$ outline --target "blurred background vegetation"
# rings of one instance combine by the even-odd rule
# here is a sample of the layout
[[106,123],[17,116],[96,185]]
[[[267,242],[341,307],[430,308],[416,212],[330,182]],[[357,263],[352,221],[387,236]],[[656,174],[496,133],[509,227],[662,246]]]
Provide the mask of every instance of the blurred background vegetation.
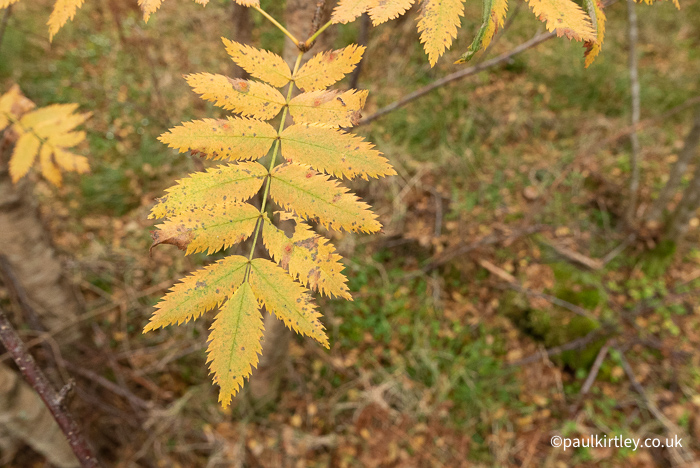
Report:
[[[582,44],[556,38],[512,58],[506,64],[443,87],[359,129],[392,161],[399,175],[390,179],[352,184],[380,216],[385,233],[374,236],[332,233],[346,264],[354,302],[318,299],[331,340],[330,353],[308,340],[293,339],[278,402],[260,407],[239,396],[230,410],[221,411],[208,375],[204,352],[211,314],[195,323],[144,336],[140,333],[157,301],[180,276],[214,259],[203,255],[184,256],[174,248],[157,248],[149,257],[150,206],[174,180],[211,163],[166,149],[156,137],[181,121],[224,114],[192,93],[181,76],[192,72],[237,73],[220,42],[221,35],[233,39],[236,11],[231,0],[211,0],[205,9],[191,2],[170,0],[145,25],[134,1],[89,1],[49,45],[45,24],[51,4],[25,1],[14,6],[0,51],[0,82],[4,90],[15,81],[37,104],[75,102],[94,114],[86,126],[91,175],[68,175],[65,187],[56,190],[37,178],[35,189],[44,222],[85,305],[84,340],[64,351],[82,354],[77,364],[98,374],[147,404],[143,407],[92,380],[79,377],[75,412],[106,464],[116,466],[676,466],[700,458],[700,248],[700,220],[694,215],[684,241],[668,249],[652,227],[625,224],[631,152],[628,133],[630,101],[626,4],[619,2],[607,8],[608,28],[602,54],[590,68],[584,69]],[[679,13],[670,2],[638,6],[642,120],[656,118],[700,94],[700,1],[685,0]],[[481,21],[481,3],[467,2],[462,28],[453,49],[431,70],[416,35],[414,13],[371,30],[358,86],[371,92],[365,115],[465,65],[451,65],[467,49]],[[648,124],[639,133],[641,153],[640,213],[648,209],[666,180],[692,122],[692,108]],[[553,433],[576,438],[596,434],[651,437],[685,433],[683,449],[553,449],[549,441]],[[486,56],[507,52],[544,29],[525,4],[512,4],[509,25]],[[283,36],[253,11],[252,45],[282,53]],[[358,40],[358,22],[338,27],[337,48]],[[27,449],[16,453],[11,466],[37,466],[42,458]],[[281,19],[284,2],[262,1],[264,9]],[[592,385],[585,383],[603,347],[606,353]],[[0,288],[0,302],[10,305],[9,295]]]

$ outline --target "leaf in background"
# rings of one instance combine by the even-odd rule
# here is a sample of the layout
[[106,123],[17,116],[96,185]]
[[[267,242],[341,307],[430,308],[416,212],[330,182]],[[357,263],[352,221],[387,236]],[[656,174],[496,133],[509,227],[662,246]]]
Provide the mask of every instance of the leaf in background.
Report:
[[218,306],[227,298],[231,297],[243,282],[249,261],[245,257],[234,255],[225,258],[211,265],[196,271],[191,275],[186,277],[179,283],[172,287],[170,292],[156,305],[156,309],[149,322],[144,329],[145,332],[170,325],[181,324],[197,318],[205,312]]
[[254,81],[230,78],[221,75],[206,73],[190,74],[185,77],[189,85],[204,99],[211,102],[220,107],[243,115],[265,120],[274,118],[285,104],[285,99],[278,90],[266,84]]
[[196,212],[172,217],[164,223],[158,226],[159,231],[153,231],[152,236],[154,241],[151,248],[163,243],[175,245],[182,250],[186,250],[187,255],[208,250],[208,255],[242,242],[251,236],[256,227],[261,211],[249,204],[224,203],[214,204],[207,208],[198,207]]
[[588,17],[579,5],[570,0],[527,0],[535,15],[546,24],[546,29],[551,32],[556,30],[557,37],[565,36],[570,39],[574,39],[578,41],[596,41],[596,35]]
[[472,59],[478,51],[486,49],[499,29],[503,28],[507,10],[507,0],[483,0],[483,22],[475,38],[465,54],[464,53],[456,63],[464,63]]
[[301,68],[294,76],[294,81],[297,87],[304,91],[309,91],[322,90],[339,81],[347,74],[352,72],[361,59],[366,48],[353,44],[341,49],[317,54],[306,63]]
[[418,21],[418,31],[420,34],[420,41],[424,44],[424,49],[428,56],[431,67],[435,65],[437,61],[451,45],[453,40],[457,34],[457,30],[461,23],[460,17],[464,15],[464,0],[423,0]]
[[282,154],[287,160],[309,166],[318,171],[340,177],[353,178],[359,176],[365,179],[369,177],[382,177],[396,174],[386,158],[382,157],[380,152],[374,149],[374,145],[353,134],[317,125],[299,124],[287,128],[281,133],[282,145]]
[[23,133],[19,138],[16,144],[9,163],[9,172],[13,184],[26,175],[33,164],[35,160],[41,144],[41,142],[37,136],[32,133]]
[[80,8],[84,2],[84,0],[57,0],[54,7],[47,24],[49,26],[50,42],[55,35],[68,20],[72,20],[76,13],[78,8]]
[[292,73],[289,67],[282,57],[269,51],[258,49],[223,38],[222,39],[228,53],[232,60],[252,76],[279,88],[284,86],[290,82],[292,78]]
[[210,209],[217,204],[241,202],[251,198],[259,191],[268,172],[266,168],[257,162],[246,162],[233,165],[211,168],[206,171],[193,174],[189,177],[180,180],[177,185],[169,188],[166,195],[153,207],[150,217],[155,218],[171,217],[198,210]]
[[252,368],[257,367],[258,361],[258,356],[262,351],[261,341],[263,336],[263,323],[257,300],[249,283],[245,282],[221,308],[212,324],[207,353],[210,372],[214,374],[214,383],[220,386],[219,401],[226,408],[230,403],[232,398],[242,387],[245,379],[251,375]]
[[233,0],[238,4],[244,6],[251,7],[249,6],[258,7],[260,6],[259,0]]
[[329,91],[315,91],[301,94],[292,99],[289,105],[289,110],[295,123],[321,123],[325,125],[337,127],[347,127],[358,125],[361,115],[361,110],[365,104],[368,92],[351,90],[342,93],[335,90]]
[[375,6],[369,8],[368,12],[374,26],[376,26],[387,21],[397,18],[407,12],[413,4],[415,0],[383,0],[375,2]]
[[0,0],[0,9],[3,9],[18,2],[20,0]]
[[23,114],[29,111],[35,107],[34,103],[23,95],[18,85],[14,83],[7,92],[0,97],[0,131],[4,130],[11,122],[11,118],[16,119]]
[[319,321],[321,314],[316,311],[316,307],[311,300],[307,290],[300,284],[292,280],[288,274],[278,266],[269,260],[260,258],[252,259],[249,281],[256,298],[263,303],[269,312],[274,313],[277,318],[283,321],[286,326],[296,332],[313,338],[327,348],[330,348],[323,324]]
[[340,0],[332,13],[331,20],[334,23],[340,23],[345,24],[353,21],[360,16],[371,7],[377,5],[378,0]]
[[277,204],[293,211],[299,216],[305,219],[318,218],[321,224],[332,229],[342,229],[358,232],[376,232],[380,230],[381,226],[367,204],[359,200],[357,196],[349,192],[347,188],[340,186],[336,180],[329,180],[328,176],[320,174],[313,170],[296,164],[283,164],[275,168],[272,172],[272,180],[270,190],[270,195]]
[[341,256],[337,254],[332,244],[326,239],[315,233],[310,226],[300,220],[285,213],[281,213],[296,222],[295,232],[291,239],[266,218],[262,233],[263,243],[274,260],[295,279],[311,289],[316,290],[330,297],[337,296],[352,301],[347,285],[347,279],[342,273],[344,268]]
[[55,147],[54,150],[54,158],[57,165],[67,171],[83,174],[89,172],[89,165],[86,157],[74,154],[59,147]]
[[603,45],[605,33],[606,17],[603,9],[603,5],[596,0],[587,0],[587,4],[589,9],[589,16],[593,19],[593,23],[596,28],[596,41],[586,41],[585,44],[586,50],[584,55],[585,59],[585,67],[588,68],[599,54]]
[[62,175],[52,158],[53,154],[53,150],[51,146],[45,144],[41,146],[40,157],[39,156],[42,175],[44,178],[55,186],[60,187],[62,183]]
[[227,120],[206,119],[188,122],[173,128],[159,137],[160,141],[182,153],[189,150],[194,154],[200,154],[209,159],[228,159],[234,161],[239,161],[259,159],[267,154],[277,136],[276,130],[268,123],[253,119],[228,117]]

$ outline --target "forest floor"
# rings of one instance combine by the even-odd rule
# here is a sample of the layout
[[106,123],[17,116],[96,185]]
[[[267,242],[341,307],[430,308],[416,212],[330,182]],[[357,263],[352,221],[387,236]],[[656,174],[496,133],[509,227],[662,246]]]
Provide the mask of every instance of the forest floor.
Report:
[[[685,243],[669,257],[652,229],[629,230],[622,220],[628,195],[630,102],[627,62],[626,4],[620,2],[607,8],[608,30],[602,55],[584,70],[582,45],[555,38],[499,66],[438,90],[358,130],[385,152],[399,176],[351,185],[378,212],[385,232],[374,236],[331,234],[344,259],[354,301],[318,299],[331,342],[330,352],[300,337],[292,341],[280,399],[275,405],[255,409],[243,395],[222,411],[206,365],[205,348],[211,313],[191,324],[145,335],[141,333],[156,303],[178,278],[213,259],[201,254],[186,257],[174,247],[159,247],[149,256],[152,204],[173,181],[212,163],[169,150],[155,138],[181,121],[223,115],[189,90],[181,75],[194,72],[234,73],[220,40],[231,32],[231,2],[212,2],[204,9],[192,2],[170,1],[145,25],[129,2],[90,2],[49,46],[43,25],[49,11],[31,1],[18,4],[9,22],[0,62],[2,90],[13,80],[37,103],[76,102],[94,114],[87,126],[92,174],[72,177],[58,190],[35,178],[42,215],[86,307],[79,323],[86,339],[63,350],[65,357],[121,387],[119,396],[96,380],[79,377],[74,410],[108,466],[368,466],[686,466],[700,461],[700,219],[694,218]],[[691,119],[688,109],[665,115],[700,93],[700,1],[691,0],[678,13],[670,2],[639,6],[642,120],[651,119],[642,132],[640,214],[650,206],[679,150]],[[371,92],[365,115],[461,67],[451,63],[467,48],[480,19],[481,4],[471,2],[454,49],[431,70],[420,47],[412,17],[373,29],[358,86]],[[556,434],[566,437],[684,438],[682,449],[553,448],[549,440]],[[511,6],[516,19],[497,40],[488,56],[506,52],[544,29],[525,6]],[[254,14],[254,45],[281,52],[282,37]],[[357,24],[339,28],[337,47],[357,41]],[[16,466],[42,466],[28,449],[16,457]],[[280,2],[267,1],[269,11],[281,18]],[[0,303],[11,305],[7,292],[0,288]]]

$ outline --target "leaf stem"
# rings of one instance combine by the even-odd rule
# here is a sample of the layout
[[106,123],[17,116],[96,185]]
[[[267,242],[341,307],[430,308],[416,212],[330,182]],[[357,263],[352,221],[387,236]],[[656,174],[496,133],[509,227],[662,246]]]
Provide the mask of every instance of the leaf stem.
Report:
[[261,8],[258,6],[253,6],[254,9],[260,13],[274,25],[282,32],[298,47],[300,46],[299,40],[292,34],[273,17]]
[[333,24],[331,19],[330,20],[316,31],[313,35],[306,40],[304,44],[303,44],[307,51],[310,47],[311,47],[316,39],[329,27]]
[[[264,216],[271,183],[271,172],[275,165],[281,144],[281,135],[285,127],[289,109],[289,104],[293,97],[294,85],[294,81],[290,81],[286,99],[286,104],[282,113],[280,125],[277,134],[278,136],[275,142],[270,164],[268,171],[268,175],[263,194],[260,211],[260,217],[258,220],[253,237],[253,242],[249,256],[249,262],[252,261]],[[292,75],[296,74],[300,66],[304,52],[300,52],[297,57]],[[250,264],[249,264],[244,281],[247,281],[250,273]]]

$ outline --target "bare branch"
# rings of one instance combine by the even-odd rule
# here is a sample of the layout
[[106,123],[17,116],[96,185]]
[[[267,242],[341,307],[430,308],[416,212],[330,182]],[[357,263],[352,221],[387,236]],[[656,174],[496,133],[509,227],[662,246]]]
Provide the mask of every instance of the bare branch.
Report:
[[[636,10],[636,3],[632,0],[627,0],[628,7],[629,35],[629,65],[632,117],[632,125],[636,128],[640,120],[640,87],[638,75],[637,45],[638,39],[638,24]],[[636,212],[639,187],[640,172],[639,167],[639,158],[640,148],[639,139],[636,129],[630,134],[631,146],[630,163],[631,167],[630,188],[630,198],[627,209],[626,215],[628,225],[634,225],[634,217]]]
[[82,434],[76,422],[70,413],[62,405],[63,399],[58,395],[32,357],[4,313],[0,308],[0,340],[11,355],[25,379],[29,384],[39,395],[52,414],[68,441],[74,453],[83,467],[95,468],[100,466],[89,444]]

